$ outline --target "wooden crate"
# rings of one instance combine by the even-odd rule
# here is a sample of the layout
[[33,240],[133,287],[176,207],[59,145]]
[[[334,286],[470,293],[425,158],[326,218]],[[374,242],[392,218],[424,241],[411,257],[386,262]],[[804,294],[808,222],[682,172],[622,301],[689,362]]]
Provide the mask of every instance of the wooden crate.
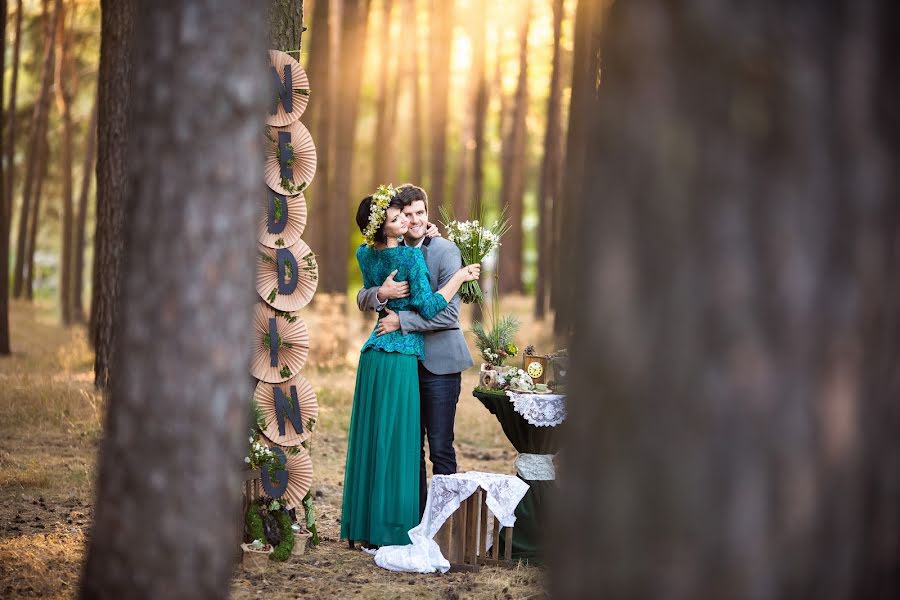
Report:
[[[508,527],[503,530],[505,541],[504,556],[499,555],[500,536],[500,523],[494,518],[492,530],[488,532],[488,518],[489,510],[485,501],[483,490],[478,489],[460,505],[458,509],[450,516],[437,533],[434,539],[438,544],[444,557],[451,563],[451,570],[477,571],[483,565],[511,567],[517,564],[511,559],[513,527]],[[488,550],[488,539],[492,540],[492,547]]]
[[250,503],[260,497],[263,492],[259,470],[245,470],[243,473],[243,490],[242,499],[241,522],[242,522]]

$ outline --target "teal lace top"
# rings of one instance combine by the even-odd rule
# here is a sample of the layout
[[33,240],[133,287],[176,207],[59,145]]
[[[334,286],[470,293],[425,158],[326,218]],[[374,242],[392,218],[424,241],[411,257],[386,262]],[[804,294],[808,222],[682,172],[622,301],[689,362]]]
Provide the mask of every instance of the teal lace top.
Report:
[[[386,306],[394,312],[414,310],[427,319],[431,319],[448,305],[443,296],[431,290],[428,270],[420,249],[404,246],[381,249],[368,248],[364,243],[357,250],[356,255],[363,279],[363,287],[379,287],[394,269],[398,271],[394,278],[397,281],[409,281],[410,297],[389,300]],[[399,330],[378,337],[374,330],[363,346],[361,351],[373,348],[385,351],[414,355],[420,360],[424,360],[424,341],[422,333],[416,332],[404,333]]]

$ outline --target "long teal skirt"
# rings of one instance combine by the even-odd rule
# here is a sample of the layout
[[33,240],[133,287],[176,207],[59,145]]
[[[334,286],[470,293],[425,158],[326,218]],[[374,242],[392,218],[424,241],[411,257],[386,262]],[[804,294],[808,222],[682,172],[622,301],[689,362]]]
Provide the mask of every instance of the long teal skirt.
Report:
[[358,368],[350,426],[344,483],[341,524],[341,538],[378,545],[403,545],[411,543],[407,531],[419,523],[419,468],[421,440],[417,357],[410,355],[370,349],[362,353]]

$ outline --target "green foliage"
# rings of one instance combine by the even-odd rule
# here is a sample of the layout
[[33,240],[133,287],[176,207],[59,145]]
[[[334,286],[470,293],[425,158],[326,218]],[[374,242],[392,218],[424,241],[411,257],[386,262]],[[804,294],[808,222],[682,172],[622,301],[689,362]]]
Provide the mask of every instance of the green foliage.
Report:
[[278,196],[274,196],[274,217],[276,222],[280,222],[283,216],[284,206],[282,200]]
[[266,544],[266,539],[264,531],[263,522],[258,503],[255,501],[249,503],[245,517],[245,523],[251,540],[259,540]]
[[311,535],[310,541],[313,546],[320,544],[320,539],[317,532],[316,519],[312,496],[312,492],[310,489],[307,493],[302,502],[305,514],[305,524],[307,529]]
[[520,320],[513,315],[503,315],[494,321],[490,330],[485,329],[484,324],[478,321],[472,322],[471,331],[475,337],[475,344],[485,361],[491,364],[499,366],[503,365],[505,359],[517,355],[518,349],[511,339],[518,331],[520,327]]
[[288,365],[284,365],[281,369],[279,373],[281,377],[288,378],[292,376],[292,372]]
[[281,541],[270,555],[270,560],[280,561],[284,561],[291,556],[294,545],[294,537],[291,518],[283,507],[273,513],[280,526]]

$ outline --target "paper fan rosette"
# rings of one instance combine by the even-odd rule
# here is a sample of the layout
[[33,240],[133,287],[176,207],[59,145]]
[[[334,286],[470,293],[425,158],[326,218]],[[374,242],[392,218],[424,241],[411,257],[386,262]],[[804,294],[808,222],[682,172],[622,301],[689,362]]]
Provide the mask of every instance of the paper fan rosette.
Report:
[[[264,174],[266,183],[272,190],[285,195],[295,195],[302,192],[312,181],[316,172],[317,160],[316,150],[310,133],[300,121],[296,121],[283,128],[266,127],[265,157]],[[285,172],[282,172],[280,142],[282,138],[289,154],[286,158]]]
[[[282,450],[286,457],[286,469],[288,473],[287,488],[280,498],[281,503],[289,509],[301,507],[303,499],[311,487],[313,472],[312,460],[307,450],[302,445]],[[271,448],[279,446],[261,435],[260,440]]]
[[282,102],[278,100],[275,114],[267,113],[266,118],[266,124],[282,127],[298,120],[305,110],[309,100],[310,85],[307,75],[298,61],[286,53],[278,50],[269,50],[270,63],[274,67],[283,87],[285,83],[285,67],[289,67],[291,75],[291,113],[286,112]]
[[299,240],[305,228],[307,220],[307,206],[303,195],[287,196],[277,194],[267,188],[260,205],[260,211],[257,223],[257,241],[270,248],[288,247]]
[[[283,249],[273,249],[259,244],[257,248],[256,281],[256,290],[266,303],[280,311],[295,311],[307,305],[311,300],[317,288],[318,270],[314,254],[303,240],[298,240],[294,245]],[[284,263],[284,282],[279,279],[279,261]]]
[[[281,383],[291,378],[301,370],[307,359],[309,347],[309,335],[307,327],[303,320],[297,316],[279,312],[260,301],[254,308],[253,325],[253,353],[251,359],[251,376],[268,383]],[[270,320],[274,318],[277,332],[276,351],[271,350],[270,335]],[[271,365],[274,354],[275,364]]]
[[[258,383],[254,393],[254,398],[265,421],[264,435],[270,440],[280,445],[289,447],[298,446],[310,436],[309,426],[310,420],[316,420],[318,413],[318,405],[315,393],[310,383],[302,375],[298,375],[280,384]],[[289,418],[285,415],[285,435],[280,434],[276,412],[275,395],[275,388],[279,388],[293,405],[293,397],[291,393],[291,387],[295,388],[297,401],[295,406],[299,407],[300,421],[304,432],[298,433]]]

